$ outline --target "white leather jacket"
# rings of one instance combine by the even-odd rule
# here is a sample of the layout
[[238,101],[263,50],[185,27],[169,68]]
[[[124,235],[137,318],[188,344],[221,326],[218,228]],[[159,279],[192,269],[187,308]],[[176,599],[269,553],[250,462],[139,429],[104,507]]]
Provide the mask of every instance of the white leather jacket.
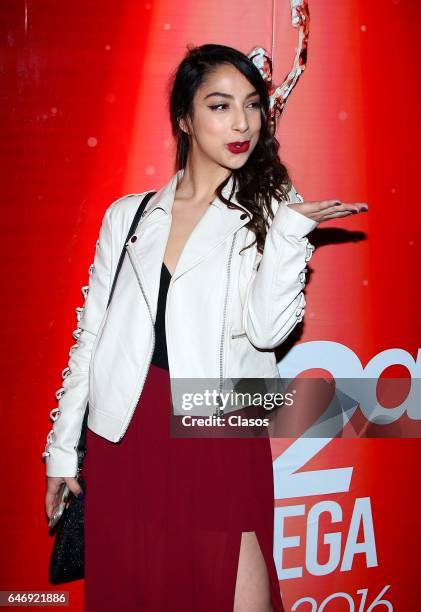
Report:
[[[229,208],[216,196],[191,234],[182,252],[169,285],[165,318],[170,378],[211,378],[223,381],[232,378],[267,378],[280,377],[273,348],[283,342],[293,329],[303,318],[306,301],[304,295],[306,265],[315,247],[305,237],[318,223],[273,198],[274,217],[267,234],[263,255],[254,246],[240,253],[241,248],[253,242],[254,234],[245,227],[250,217],[249,211]],[[126,244],[127,251],[110,305],[106,306],[117,264],[131,222],[144,194],[129,194],[109,205],[103,218],[94,260],[89,270],[89,285],[81,289],[86,299],[83,308],[77,308],[78,326],[73,335],[77,342],[71,347],[68,365],[62,373],[63,384],[56,394],[58,405],[50,414],[53,423],[43,455],[46,459],[47,476],[75,476],[77,472],[77,448],[87,401],[89,405],[88,427],[110,441],[117,442],[124,436],[142,391],[154,349],[154,329],[161,268],[171,224],[171,211],[178,182],[184,173],[180,169],[166,185],[149,200],[135,234]],[[288,195],[290,203],[304,201],[293,186]],[[231,192],[232,177],[223,192],[227,198]]]

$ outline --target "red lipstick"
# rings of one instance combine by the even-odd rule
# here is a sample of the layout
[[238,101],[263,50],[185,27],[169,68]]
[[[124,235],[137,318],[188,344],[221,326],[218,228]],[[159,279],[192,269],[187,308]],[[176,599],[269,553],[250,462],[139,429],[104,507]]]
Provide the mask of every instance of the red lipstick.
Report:
[[248,139],[247,141],[243,141],[233,142],[226,145],[226,146],[230,152],[237,154],[246,152],[249,148],[250,142]]

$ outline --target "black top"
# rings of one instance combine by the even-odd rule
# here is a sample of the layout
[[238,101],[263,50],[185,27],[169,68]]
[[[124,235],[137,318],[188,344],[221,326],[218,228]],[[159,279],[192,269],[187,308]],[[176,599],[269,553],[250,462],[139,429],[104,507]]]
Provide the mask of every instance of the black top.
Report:
[[155,347],[151,362],[155,365],[164,369],[169,370],[167,352],[165,322],[165,316],[166,300],[168,288],[171,278],[171,274],[165,264],[163,262],[161,270],[160,283],[157,306],[157,312],[155,324]]

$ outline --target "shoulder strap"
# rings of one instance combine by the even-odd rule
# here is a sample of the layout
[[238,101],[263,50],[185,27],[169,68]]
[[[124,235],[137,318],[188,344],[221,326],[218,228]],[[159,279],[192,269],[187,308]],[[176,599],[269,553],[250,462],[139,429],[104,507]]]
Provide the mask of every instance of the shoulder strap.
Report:
[[132,222],[121,253],[116,270],[108,301],[107,305],[107,309],[111,301],[112,296],[114,291],[116,282],[125,256],[126,250],[125,245],[135,231],[140,220],[142,214],[147,203],[150,199],[157,191],[151,191],[146,194],[143,198],[136,212]]

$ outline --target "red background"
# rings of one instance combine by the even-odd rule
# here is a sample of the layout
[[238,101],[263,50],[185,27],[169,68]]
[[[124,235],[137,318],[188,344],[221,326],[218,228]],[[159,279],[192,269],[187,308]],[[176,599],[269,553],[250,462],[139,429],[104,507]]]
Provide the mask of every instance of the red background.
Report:
[[[174,144],[171,139],[166,99],[168,77],[186,52],[186,44],[223,43],[248,53],[257,45],[270,51],[274,32],[274,81],[279,84],[292,64],[297,34],[289,22],[289,3],[285,0],[268,1],[231,0],[170,2],[166,0],[144,2],[3,0],[0,7],[2,92],[0,98],[2,134],[0,151],[2,214],[2,398],[0,421],[2,436],[1,550],[0,589],[50,590],[47,571],[51,546],[44,513],[45,479],[41,455],[51,423],[47,415],[53,407],[76,324],[74,308],[84,302],[79,288],[87,283],[100,221],[108,204],[123,194],[161,188],[173,173]],[[387,349],[402,349],[417,359],[420,325],[418,294],[420,233],[417,182],[419,157],[418,96],[419,19],[420,7],[416,0],[347,0],[310,2],[311,16],[308,65],[288,102],[278,129],[280,152],[297,188],[306,200],[337,199],[369,202],[369,213],[323,224],[315,233],[316,251],[310,263],[306,317],[299,343],[325,339],[349,347],[364,365],[377,354]],[[388,598],[397,610],[412,610],[416,602],[420,544],[418,440],[378,440],[334,440],[305,469],[354,466],[351,492],[343,496],[328,496],[341,504],[345,520],[340,526],[323,521],[320,537],[327,531],[347,530],[350,511],[357,496],[371,499],[379,565],[370,569],[358,558],[352,570],[317,578],[304,571],[302,578],[280,582],[287,609],[300,597],[310,595],[319,601],[336,591],[348,591],[358,603],[357,589],[369,588],[368,603],[389,583]],[[58,590],[70,590],[71,610],[82,610],[83,584],[81,580]],[[287,523],[287,532],[305,534],[306,516]],[[294,559],[286,553],[285,564],[304,566],[304,551],[297,547]],[[307,509],[322,498],[275,501],[276,505],[305,503]],[[289,442],[274,442],[274,459]],[[325,609],[349,610],[343,601]]]

